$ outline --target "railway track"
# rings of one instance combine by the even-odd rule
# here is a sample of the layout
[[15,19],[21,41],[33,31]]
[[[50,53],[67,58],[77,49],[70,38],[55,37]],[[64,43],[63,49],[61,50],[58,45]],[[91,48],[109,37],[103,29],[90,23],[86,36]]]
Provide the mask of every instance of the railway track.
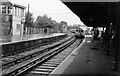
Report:
[[5,57],[2,57],[2,69],[5,69],[10,67],[16,64],[20,63],[24,61],[32,58],[36,56],[38,55],[36,54],[42,54],[40,53],[47,52],[45,51],[55,47],[60,45],[60,44],[64,43],[74,37],[71,37],[73,36],[69,37],[68,37],[63,40],[60,41],[55,43],[52,43],[48,45],[38,47],[36,46],[37,47],[30,50],[27,51],[27,50],[24,52],[17,54]]
[[41,63],[36,66],[32,68],[28,71],[23,73],[24,74],[18,75],[21,76],[39,76],[44,75],[42,76],[47,76],[51,74],[52,74],[52,73],[55,69],[56,68],[61,64],[72,51],[79,46],[82,41],[83,40],[76,40],[75,42],[68,47],[64,49],[64,50],[59,53],[58,53],[54,56],[50,58],[42,63]]
[[[33,55],[32,53],[30,56],[29,56],[24,59],[27,59],[28,58],[29,63],[28,61],[26,65],[24,60],[23,64],[24,64],[23,66],[22,64],[17,66],[22,66],[13,70],[14,67],[11,68],[12,71],[11,72],[7,72],[11,69],[7,70],[4,70],[2,76],[15,76],[20,75],[21,76],[21,73],[26,72],[24,71],[28,70],[37,65],[43,63],[43,61],[46,61],[47,58],[48,60],[51,56],[53,60],[53,57],[52,56],[62,51],[68,47],[69,46],[77,40],[73,37],[72,37],[67,40],[66,38],[66,41],[61,41],[61,43],[56,46],[49,48],[44,50],[44,52],[40,52],[40,55],[38,52]],[[49,70],[50,72],[50,70],[53,71],[50,69],[51,70],[47,69],[43,69],[45,72],[45,70]],[[65,59],[65,56],[60,56],[63,58],[64,57]],[[59,65],[57,62],[54,64]],[[48,63],[50,62],[45,62],[47,63]],[[46,65],[48,64],[43,64]],[[30,71],[33,72],[35,71]],[[52,63],[51,61],[50,63]],[[52,66],[51,68],[53,68]]]

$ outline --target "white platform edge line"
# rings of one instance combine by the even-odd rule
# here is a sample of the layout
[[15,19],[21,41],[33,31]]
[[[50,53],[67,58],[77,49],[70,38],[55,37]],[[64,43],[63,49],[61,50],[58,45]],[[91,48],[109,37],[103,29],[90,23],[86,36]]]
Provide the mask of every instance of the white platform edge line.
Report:
[[62,63],[59,64],[61,65],[59,65],[51,72],[49,76],[52,76],[50,75],[55,74],[55,72],[59,67],[60,69],[60,67],[68,58],[80,48],[81,48],[81,47],[85,41],[87,39],[85,38],[82,42],[74,51],[69,54],[65,60],[64,59]]

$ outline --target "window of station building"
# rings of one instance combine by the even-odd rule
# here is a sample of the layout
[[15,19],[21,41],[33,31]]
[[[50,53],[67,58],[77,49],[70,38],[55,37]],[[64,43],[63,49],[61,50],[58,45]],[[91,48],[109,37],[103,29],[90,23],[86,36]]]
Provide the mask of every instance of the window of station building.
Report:
[[2,6],[0,4],[0,15],[2,12]]
[[21,16],[24,16],[24,9],[21,9]]
[[17,13],[17,7],[13,7],[15,8],[14,11],[15,12],[14,14],[16,17]]
[[24,15],[24,9],[20,8],[19,8],[19,16],[23,17]]
[[18,8],[18,16],[20,16],[20,8]]
[[19,16],[22,16],[22,9],[20,7],[18,12],[19,14]]
[[19,10],[19,16],[21,16],[21,7]]
[[17,7],[17,16],[20,16],[20,10],[21,12],[20,8]]
[[6,6],[2,6],[2,13],[7,13],[7,7]]
[[1,10],[3,14],[11,14],[11,11],[12,7],[10,6],[2,6],[2,9]]
[[19,8],[17,8],[17,16],[19,16]]
[[8,14],[11,14],[11,11],[12,7],[8,6],[8,12],[7,10]]

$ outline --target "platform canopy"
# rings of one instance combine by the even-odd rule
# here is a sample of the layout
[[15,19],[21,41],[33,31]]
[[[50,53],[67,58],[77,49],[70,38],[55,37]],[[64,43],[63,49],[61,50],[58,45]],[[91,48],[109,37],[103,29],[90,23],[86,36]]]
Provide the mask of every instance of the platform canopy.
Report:
[[116,6],[119,0],[61,0],[66,6],[67,4],[67,7],[71,9],[75,14],[80,17],[81,21],[83,21],[83,22],[86,26],[99,27],[105,27],[108,23],[113,22],[113,24],[116,18]]

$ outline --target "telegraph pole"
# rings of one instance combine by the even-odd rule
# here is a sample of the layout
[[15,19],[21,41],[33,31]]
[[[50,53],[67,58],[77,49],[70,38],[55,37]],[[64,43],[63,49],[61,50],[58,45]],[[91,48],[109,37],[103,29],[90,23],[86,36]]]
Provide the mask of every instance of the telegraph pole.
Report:
[[28,13],[27,18],[27,34],[31,33],[30,32],[30,30],[28,26],[29,26],[29,3],[28,5],[28,11],[27,15]]
[[29,12],[29,3],[28,5],[28,14]]

